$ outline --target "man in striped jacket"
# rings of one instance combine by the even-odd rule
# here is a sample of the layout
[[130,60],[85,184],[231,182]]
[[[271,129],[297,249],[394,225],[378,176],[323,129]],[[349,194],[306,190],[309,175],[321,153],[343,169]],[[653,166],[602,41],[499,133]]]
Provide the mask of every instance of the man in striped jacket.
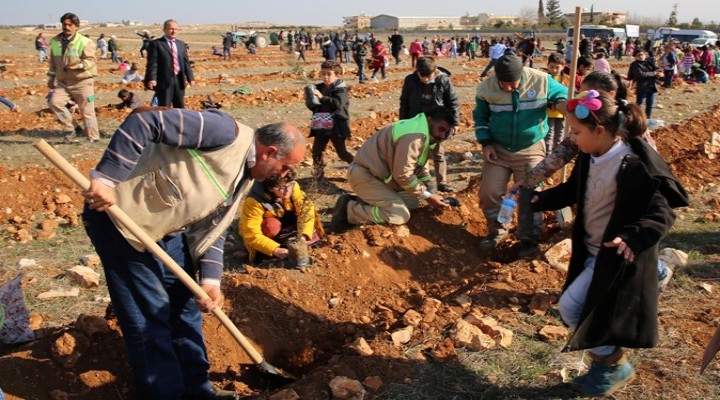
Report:
[[[181,109],[158,110],[141,107],[128,116],[115,133],[99,163],[91,172],[91,188],[84,194],[87,204],[83,213],[86,230],[102,261],[111,298],[125,340],[137,399],[236,399],[236,393],[215,390],[209,380],[207,352],[203,340],[201,310],[209,311],[222,304],[223,298],[220,287],[223,265],[223,249],[227,230],[253,181],[283,175],[303,159],[305,151],[303,135],[293,126],[282,123],[267,125],[255,131],[238,123],[225,113],[213,109],[200,112]],[[199,274],[201,287],[210,297],[199,305],[189,290],[130,233],[120,226],[115,226],[105,210],[116,203],[191,276]]]

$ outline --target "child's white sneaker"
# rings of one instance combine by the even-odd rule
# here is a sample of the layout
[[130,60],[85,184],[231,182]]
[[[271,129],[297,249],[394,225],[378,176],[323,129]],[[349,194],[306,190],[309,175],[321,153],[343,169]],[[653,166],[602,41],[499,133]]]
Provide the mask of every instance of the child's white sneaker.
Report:
[[659,253],[658,259],[663,262],[666,268],[665,275],[659,282],[659,292],[661,293],[665,291],[676,269],[681,268],[686,266],[689,258],[688,254],[679,250],[671,248],[664,248]]
[[688,254],[682,251],[672,248],[665,248],[660,250],[658,258],[667,264],[669,268],[673,269],[685,267],[688,263],[689,258]]

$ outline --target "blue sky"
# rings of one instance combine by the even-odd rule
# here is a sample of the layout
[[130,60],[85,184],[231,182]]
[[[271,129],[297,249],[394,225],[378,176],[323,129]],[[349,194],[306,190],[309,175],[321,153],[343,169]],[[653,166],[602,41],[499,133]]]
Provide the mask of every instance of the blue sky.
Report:
[[[467,0],[445,0],[441,1],[415,0],[362,0],[358,1],[342,0],[233,0],[111,0],[107,1],[69,0],[2,0],[5,4],[0,15],[0,24],[9,25],[54,22],[65,12],[70,11],[79,15],[81,19],[93,22],[118,21],[124,19],[139,19],[148,24],[174,18],[182,24],[203,23],[240,23],[248,21],[263,21],[280,24],[307,25],[341,25],[343,16],[357,15],[362,12],[372,15],[383,14],[402,16],[459,16],[469,12],[473,14],[487,12],[499,15],[518,15],[523,8],[537,10],[538,0],[471,1]],[[680,22],[688,22],[697,16],[704,22],[720,22],[720,9],[716,2],[708,1],[650,0],[596,0],[594,9],[600,11],[626,11],[631,16],[639,16],[663,21],[667,19],[674,3],[678,3],[678,18]],[[572,12],[577,4],[589,9],[592,3],[572,2],[568,0],[559,0],[564,12]]]

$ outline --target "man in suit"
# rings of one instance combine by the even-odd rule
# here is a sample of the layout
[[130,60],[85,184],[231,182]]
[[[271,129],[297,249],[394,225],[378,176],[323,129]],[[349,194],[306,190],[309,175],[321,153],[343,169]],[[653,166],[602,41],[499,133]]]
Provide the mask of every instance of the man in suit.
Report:
[[164,36],[151,42],[148,48],[148,60],[146,70],[146,88],[155,91],[158,101],[158,106],[172,106],[176,108],[184,108],[184,92],[186,86],[191,86],[194,80],[187,52],[187,45],[176,37],[180,27],[175,20],[166,20],[163,27]]

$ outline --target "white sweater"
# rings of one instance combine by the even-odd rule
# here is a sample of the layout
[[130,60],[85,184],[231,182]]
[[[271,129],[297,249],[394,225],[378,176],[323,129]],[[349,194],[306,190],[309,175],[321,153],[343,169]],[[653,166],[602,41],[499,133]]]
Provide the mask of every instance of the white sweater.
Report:
[[587,186],[585,194],[584,225],[586,233],[584,241],[589,253],[596,256],[602,243],[602,239],[613,210],[617,192],[617,185],[616,178],[624,156],[632,153],[630,146],[619,139],[609,151],[598,157],[592,156],[587,181]]

